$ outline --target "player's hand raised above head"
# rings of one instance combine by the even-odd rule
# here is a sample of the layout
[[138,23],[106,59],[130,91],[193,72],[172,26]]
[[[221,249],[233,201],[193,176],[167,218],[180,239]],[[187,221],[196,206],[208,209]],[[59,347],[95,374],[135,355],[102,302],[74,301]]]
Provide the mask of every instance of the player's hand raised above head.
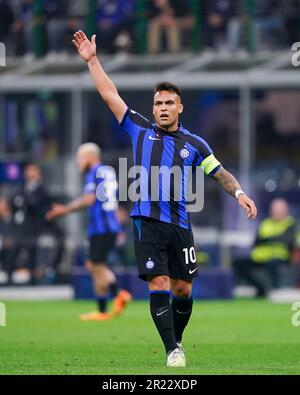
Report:
[[238,202],[241,207],[246,211],[247,217],[249,219],[255,219],[257,215],[257,209],[254,202],[245,194],[241,194],[238,198]]
[[88,62],[92,57],[96,55],[96,35],[92,36],[91,40],[88,39],[84,32],[80,30],[76,32],[73,36],[73,40],[72,41],[79,54],[84,60]]

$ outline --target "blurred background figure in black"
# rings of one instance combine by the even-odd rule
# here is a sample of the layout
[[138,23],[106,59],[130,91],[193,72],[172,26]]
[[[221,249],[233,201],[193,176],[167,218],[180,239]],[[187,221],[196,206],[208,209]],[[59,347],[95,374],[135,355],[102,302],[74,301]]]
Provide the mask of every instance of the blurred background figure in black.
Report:
[[102,51],[109,53],[114,53],[118,50],[129,50],[133,43],[134,30],[134,24],[135,22],[134,17],[136,2],[135,0],[129,0],[125,1],[121,0],[97,0],[96,25],[96,29],[99,45]]
[[300,1],[298,0],[277,0],[278,2],[280,16],[284,19],[285,26],[287,37],[287,43],[293,43],[299,41],[300,33],[300,15],[299,11]]
[[[241,259],[236,261],[234,267],[238,278],[245,279],[256,288],[256,296],[261,297],[265,296],[269,286],[272,289],[278,289],[281,284],[281,270],[282,266],[287,265],[291,262],[291,254],[295,246],[296,236],[296,223],[294,218],[289,215],[289,210],[288,203],[283,199],[276,199],[271,202],[270,209],[270,217],[262,221],[259,226],[253,248],[250,255],[250,259]],[[263,274],[258,272],[265,272]]]
[[24,54],[24,60],[27,62],[33,61],[35,59],[34,48],[34,29],[35,25],[34,12],[34,0],[22,0],[16,9],[16,16],[14,24],[12,28],[17,44],[15,50],[17,54]]
[[9,41],[13,26],[14,20],[15,19],[13,10],[10,5],[8,0],[0,0],[0,42],[4,43]]
[[14,212],[14,221],[17,234],[14,268],[11,279],[13,283],[34,283],[46,280],[45,276],[54,276],[54,269],[57,264],[61,254],[62,246],[62,238],[60,227],[45,220],[45,214],[49,209],[51,202],[50,198],[44,186],[41,168],[37,163],[27,163],[24,170],[25,183],[22,189],[14,195],[12,201]]
[[29,62],[45,55],[65,57],[72,54],[70,42],[72,32],[81,29],[97,33],[99,47],[103,53],[130,52],[157,54],[164,53],[175,53],[179,54],[206,49],[227,53],[236,53],[242,49],[243,54],[253,51],[275,51],[290,47],[292,43],[299,40],[300,0],[202,0],[198,2],[193,0],[51,0],[0,0],[0,41],[5,43],[9,54],[23,56],[22,61]]
[[47,0],[44,5],[44,10],[46,21],[46,31],[48,47],[48,55],[55,55],[61,52],[63,47],[63,42],[64,34],[66,29],[67,21],[67,1],[63,0]]
[[[194,22],[190,7],[189,2],[185,0],[150,0],[148,3],[148,7],[147,11],[149,20],[148,27],[148,52],[155,54],[162,51],[164,52],[179,53],[182,49],[182,37],[184,36],[184,32],[191,31]],[[166,47],[163,48],[164,37],[166,42]]]
[[[256,49],[266,49],[273,50],[283,48],[287,43],[287,33],[284,18],[285,12],[282,13],[283,9],[285,9],[286,1],[282,9],[279,5],[278,1],[274,0],[254,0],[254,17],[255,39],[255,45]],[[288,8],[291,4],[287,4]]]
[[44,4],[44,12],[46,20],[45,27],[46,25],[46,34],[48,46],[48,56],[54,56],[60,54],[65,50],[70,47],[70,42],[71,32],[85,28],[86,15],[88,14],[88,0],[46,0]]
[[12,262],[14,262],[15,246],[16,231],[16,227],[14,221],[12,209],[8,200],[6,197],[2,196],[0,199],[0,285],[4,285],[9,283],[9,278],[12,267]]
[[244,2],[239,0],[206,0],[203,4],[203,10],[205,15],[204,28],[204,41],[207,48],[219,50],[224,49],[231,51],[235,51],[239,49],[241,38],[242,14],[244,10],[243,8]]

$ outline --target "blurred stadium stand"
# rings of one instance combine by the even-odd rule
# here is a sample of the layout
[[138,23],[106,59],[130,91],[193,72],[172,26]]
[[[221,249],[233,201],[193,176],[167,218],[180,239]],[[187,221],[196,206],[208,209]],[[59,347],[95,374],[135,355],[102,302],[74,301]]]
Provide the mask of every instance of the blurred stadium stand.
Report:
[[[128,6],[121,10],[119,1],[109,1],[116,6],[110,12],[106,0],[81,1],[79,8],[66,1],[65,14],[54,13],[56,1],[28,0],[14,0],[8,2],[0,1],[0,14],[9,3],[12,14],[11,21],[5,29],[0,30],[0,42],[5,42],[7,52],[6,67],[0,67],[0,194],[10,198],[22,181],[22,166],[29,159],[33,158],[42,164],[47,189],[54,200],[66,200],[81,193],[81,180],[73,156],[81,142],[94,141],[102,147],[104,161],[118,169],[118,157],[127,157],[130,164],[131,152],[129,139],[118,129],[116,122],[97,94],[85,65],[76,55],[71,46],[71,35],[75,28],[82,27],[90,34],[97,31],[97,39],[103,65],[130,106],[151,118],[152,88],[160,80],[175,81],[183,89],[185,110],[182,120],[187,127],[207,139],[225,166],[239,177],[244,189],[257,201],[260,214],[259,221],[267,215],[270,201],[279,196],[287,199],[294,217],[298,220],[300,215],[300,155],[300,87],[299,70],[292,66],[292,43],[300,37],[300,1],[246,0],[242,1],[192,0],[186,2],[185,16],[189,17],[187,24],[180,23],[180,9],[174,18],[181,35],[180,46],[176,51],[163,36],[158,54],[149,53],[149,26],[156,14],[151,13],[150,1],[142,0],[120,2]],[[204,271],[209,267],[230,268],[233,255],[248,254],[258,222],[249,223],[232,199],[217,189],[212,180],[206,180],[204,211],[192,216],[200,261]],[[65,257],[58,266],[56,279],[43,279],[47,282],[70,282],[71,265],[85,235],[84,214],[71,216],[62,222],[66,230]],[[54,17],[61,22],[61,35],[58,48],[48,40],[51,35],[51,21]],[[134,264],[131,251],[127,251],[128,258],[125,267],[121,258],[114,260],[121,271]],[[101,32],[101,20],[109,20],[113,24],[122,23],[109,32]],[[300,286],[300,279],[293,275],[283,285]],[[101,37],[105,37],[112,47],[101,44]],[[300,264],[299,254],[295,253],[295,266]],[[173,1],[172,6],[175,10],[179,2]]]

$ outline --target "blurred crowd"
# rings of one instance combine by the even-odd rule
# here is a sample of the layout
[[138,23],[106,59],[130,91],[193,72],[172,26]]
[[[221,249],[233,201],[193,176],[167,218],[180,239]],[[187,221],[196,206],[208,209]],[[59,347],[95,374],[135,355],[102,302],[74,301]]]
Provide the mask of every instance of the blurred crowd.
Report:
[[235,51],[240,49],[265,50],[274,50],[287,47],[299,39],[300,17],[300,0],[130,0],[0,0],[0,42],[7,44],[8,52],[14,55],[23,55],[30,59],[34,57],[38,44],[43,54],[53,55],[70,51],[72,33],[80,28],[97,33],[99,49],[105,53],[114,53],[118,51],[126,51],[135,52],[139,50],[138,41],[144,40],[147,53],[176,53],[198,47],[204,49]]

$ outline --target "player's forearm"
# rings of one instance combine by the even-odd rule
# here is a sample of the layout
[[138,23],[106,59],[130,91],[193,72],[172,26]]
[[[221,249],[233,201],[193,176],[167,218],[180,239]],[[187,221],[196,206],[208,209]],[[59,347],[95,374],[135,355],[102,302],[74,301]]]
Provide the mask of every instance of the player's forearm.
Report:
[[239,183],[236,179],[232,174],[222,167],[214,176],[214,178],[222,187],[227,193],[234,197],[235,197],[235,193],[236,191],[241,189],[241,187]]
[[92,57],[88,62],[88,66],[96,86],[99,93],[119,122],[121,122],[125,114],[127,109],[127,105],[119,95],[117,88],[105,72],[96,56],[92,56]]
[[74,212],[79,211],[88,207],[92,205],[94,201],[88,195],[86,196],[82,196],[76,199],[71,202],[66,206],[68,213],[68,214]]
[[91,74],[95,83],[97,89],[99,93],[105,102],[110,106],[110,102],[115,95],[115,97],[119,96],[117,89],[115,85],[112,81],[107,75],[101,65],[97,57],[98,56],[93,56],[88,62],[88,66]]

